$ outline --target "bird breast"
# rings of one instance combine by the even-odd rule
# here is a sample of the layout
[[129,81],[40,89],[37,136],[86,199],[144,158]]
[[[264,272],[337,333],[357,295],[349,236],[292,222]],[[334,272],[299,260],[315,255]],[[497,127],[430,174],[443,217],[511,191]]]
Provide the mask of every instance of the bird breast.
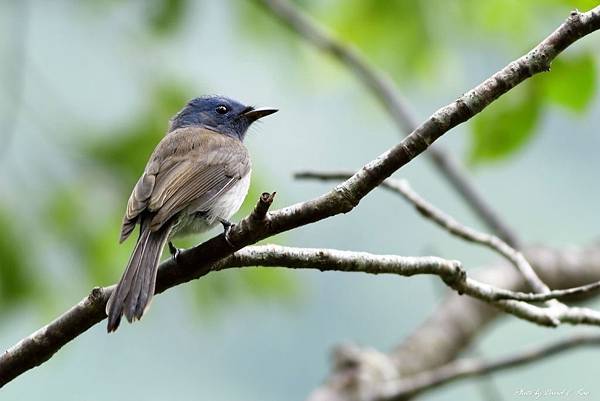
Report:
[[230,189],[217,198],[209,211],[207,211],[207,219],[209,222],[217,220],[217,223],[219,218],[229,220],[240,208],[248,192],[250,184],[251,173],[250,171],[243,177]]

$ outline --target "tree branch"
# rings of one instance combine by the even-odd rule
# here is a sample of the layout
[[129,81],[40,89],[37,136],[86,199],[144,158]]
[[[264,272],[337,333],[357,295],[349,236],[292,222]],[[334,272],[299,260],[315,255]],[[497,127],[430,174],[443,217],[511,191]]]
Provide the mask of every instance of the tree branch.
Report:
[[[403,136],[411,132],[417,127],[417,122],[409,109],[408,103],[402,96],[389,76],[369,63],[357,50],[338,40],[317,23],[290,2],[286,0],[262,0],[261,3],[266,10],[300,36],[320,50],[336,59],[350,71],[379,100],[394,121]],[[437,168],[482,221],[495,233],[513,246],[519,247],[518,236],[500,218],[479,192],[469,178],[451,155],[438,147],[429,149],[428,154]]]
[[[352,271],[376,274],[383,273],[392,273],[405,276],[417,274],[436,274],[449,280],[454,276],[463,274],[459,263],[434,257],[417,258],[393,256],[381,256],[359,253],[331,250],[293,248],[271,245],[263,246],[247,247],[217,262],[212,266],[203,266],[202,275],[215,271],[228,268],[263,265],[268,266],[287,266],[291,268],[308,268],[333,271]],[[94,288],[89,295],[54,321],[35,332],[4,352],[0,357],[0,386],[4,385],[22,373],[46,361],[67,342],[105,318],[105,306],[114,288],[115,287]],[[261,216],[266,216],[266,209],[273,199],[272,195],[263,193],[253,213],[239,225],[252,224],[248,222],[262,220]],[[169,288],[162,273],[158,279],[159,286],[156,291],[163,291]],[[169,260],[160,266],[174,263]]]
[[[338,377],[339,381],[346,381],[348,386],[357,384],[356,377],[361,377],[362,391],[355,391],[355,396],[338,393],[328,393],[322,388],[311,396],[310,401],[395,401],[406,400],[427,391],[433,390],[442,385],[461,379],[486,375],[499,371],[534,362],[577,347],[595,345],[600,345],[600,334],[580,333],[565,338],[537,346],[489,361],[478,359],[463,359],[407,377],[398,376],[398,372],[394,367],[394,361],[390,360],[387,356],[372,349],[362,349],[349,344],[340,346],[335,350],[334,357],[335,364],[347,373],[345,378]],[[373,381],[369,387],[363,385],[369,381]],[[355,378],[349,376],[350,371]]]
[[389,178],[387,184],[388,187],[400,194],[408,201],[413,204],[419,213],[425,217],[431,220],[452,234],[471,242],[485,246],[496,252],[507,259],[517,268],[534,291],[542,293],[546,293],[550,291],[547,285],[542,282],[522,253],[513,248],[500,238],[495,236],[480,232],[472,228],[462,224],[454,218],[428,202],[412,189],[406,180],[396,180]]
[[[477,335],[481,334],[490,323],[500,316],[497,309],[471,298],[452,293],[440,302],[436,310],[399,345],[389,353],[385,354],[369,348],[360,348],[356,346],[347,346],[339,347],[334,354],[334,364],[331,374],[324,383],[311,394],[309,401],[337,401],[372,400],[367,395],[374,397],[388,381],[402,379],[409,380],[416,375],[442,367],[455,359],[458,354],[470,345]],[[588,248],[557,250],[545,247],[530,247],[525,250],[526,257],[534,265],[544,281],[552,287],[576,287],[588,282],[600,280],[600,244],[594,244]],[[476,278],[500,288],[521,291],[527,287],[522,275],[514,270],[507,270],[505,266],[498,266],[478,271]],[[587,292],[586,297],[599,294]],[[578,297],[571,300],[582,300]]]
[[[316,248],[302,248],[274,245],[263,245],[247,247],[218,262],[212,267],[211,271],[217,271],[234,267],[250,267],[254,266],[273,267],[282,267],[294,269],[317,269],[321,271],[354,272],[360,272],[372,274],[392,274],[407,277],[426,274],[439,276],[449,287],[455,290],[460,294],[466,294],[485,302],[492,303],[508,300],[527,302],[540,302],[567,296],[587,294],[596,289],[600,288],[600,282],[566,289],[550,291],[543,294],[536,294],[507,290],[490,285],[468,277],[459,261],[430,256],[424,257],[407,257],[395,255],[379,255],[363,252]],[[539,315],[545,308],[539,308],[530,305]],[[591,310],[592,315],[599,313]]]
[[[522,301],[544,301],[564,296],[589,292],[590,285],[563,290],[549,291],[543,294],[535,294],[511,291],[489,285],[467,277],[460,262],[433,257],[406,257],[394,255],[377,255],[361,252],[311,248],[299,248],[274,245],[247,247],[216,263],[210,270],[216,271],[234,267],[249,267],[253,266],[274,267],[284,267],[296,269],[317,269],[321,271],[358,272],[373,274],[393,274],[403,276],[410,276],[420,274],[430,274],[439,276],[445,284],[462,294],[466,294],[483,301],[493,304],[499,308],[518,317],[543,325],[554,326],[563,323],[600,325],[600,312],[585,308],[568,308],[564,305],[560,308],[543,308],[528,304]],[[593,288],[599,288],[599,284],[595,283]]]
[[[450,104],[440,109],[397,145],[367,164],[349,179],[317,198],[268,213],[262,218],[248,217],[230,230],[228,241],[220,235],[181,253],[177,265],[172,261],[163,262],[159,268],[156,291],[160,293],[174,286],[197,278],[208,273],[212,264],[242,248],[274,235],[342,213],[351,211],[359,201],[390,175],[420,154],[447,131],[478,113],[490,103],[532,75],[549,69],[550,62],[563,50],[580,38],[600,28],[600,6],[587,13],[574,12],[559,28],[532,50]],[[87,298],[46,327],[41,329],[0,356],[0,384],[4,384],[25,371],[45,362],[64,345],[96,323],[105,318],[104,306],[112,287],[97,289]],[[568,316],[571,321],[580,315]],[[236,244],[232,249],[228,242]],[[499,301],[507,303],[515,301]]]
[[[523,276],[533,290],[543,294],[551,292],[548,286],[540,279],[523,254],[512,247],[498,237],[477,231],[460,223],[454,218],[428,202],[412,189],[407,181],[389,178],[383,182],[381,186],[399,194],[412,204],[421,215],[435,223],[450,233],[467,241],[485,246],[498,253],[512,263]],[[300,179],[343,180],[353,175],[348,172],[328,172],[306,171],[295,174],[295,177]],[[574,292],[590,291],[596,288],[595,284],[591,284],[580,289]],[[555,295],[549,298],[542,295],[536,299],[556,299]]]
[[[370,253],[334,250],[330,249],[297,248],[274,245],[264,245],[247,247],[213,264],[207,272],[235,268],[256,266],[273,267],[284,267],[296,269],[317,269],[321,271],[360,272],[372,274],[393,274],[403,276],[411,276],[421,274],[430,274],[439,276],[446,284],[460,293],[464,293],[491,304],[516,316],[543,325],[556,325],[564,321],[600,325],[600,313],[579,307],[576,312],[568,309],[559,314],[553,309],[542,308],[513,300],[527,299],[535,295],[496,288],[467,277],[459,262],[435,257],[405,257],[393,255],[375,255]],[[0,385],[5,384],[20,373],[45,361],[57,350],[64,336],[75,336],[82,327],[85,331],[99,320],[104,319],[104,307],[113,289],[112,287],[95,288],[90,295],[53,322],[34,333],[6,351],[0,358]],[[248,219],[260,218],[261,212],[273,197],[269,194],[263,194],[255,211]],[[544,294],[547,298],[561,296],[566,290]]]
[[491,361],[476,359],[464,359],[453,362],[436,369],[418,374],[406,379],[399,379],[383,385],[382,393],[377,401],[384,401],[403,400],[423,392],[432,390],[442,385],[461,379],[481,376],[522,365],[532,363],[578,347],[587,346],[600,346],[600,334],[581,333],[542,345],[538,345],[510,355],[501,357]]

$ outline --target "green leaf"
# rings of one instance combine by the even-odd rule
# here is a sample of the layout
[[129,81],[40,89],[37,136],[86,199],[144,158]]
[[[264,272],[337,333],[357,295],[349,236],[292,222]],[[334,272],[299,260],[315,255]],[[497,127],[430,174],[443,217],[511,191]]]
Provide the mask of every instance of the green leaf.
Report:
[[154,0],[147,2],[148,12],[147,16],[150,28],[157,34],[167,34],[173,32],[181,23],[188,5],[186,0]]
[[563,58],[559,58],[554,61],[551,66],[551,72],[543,76],[544,79],[539,81],[544,92],[544,97],[549,101],[575,112],[583,112],[590,103],[594,96],[596,89],[596,77],[595,62],[592,54],[586,53],[570,59]]
[[531,0],[526,1],[516,0],[463,0],[461,10],[463,14],[464,22],[471,29],[475,29],[482,34],[485,33],[491,33],[500,34],[504,36],[509,35],[513,37],[520,37],[531,28],[531,24],[534,16],[533,11],[540,6]]
[[298,290],[297,283],[292,274],[284,269],[280,269],[268,267],[263,267],[256,269],[246,269],[238,272],[248,294],[258,298],[264,298],[268,297],[275,298],[292,298],[297,295]]
[[427,2],[421,1],[390,0],[383,3],[379,0],[348,0],[333,3],[326,17],[340,38],[347,41],[360,48],[370,58],[392,70],[394,77],[398,79],[407,79],[412,74],[419,74],[424,77],[437,62],[441,49],[429,28],[430,23]]
[[577,9],[580,11],[584,12],[589,10],[597,6],[598,4],[597,0],[562,0],[561,2],[565,4],[570,7]]
[[115,216],[115,219],[108,219],[104,225],[96,228],[96,230],[90,233],[88,240],[81,252],[90,284],[95,285],[106,285],[115,282],[124,268],[127,262],[133,247],[133,241],[130,241],[129,245],[123,244],[119,244],[117,239],[120,231],[120,216]]
[[154,148],[163,137],[167,129],[169,119],[186,104],[191,97],[184,87],[172,84],[160,84],[153,88],[146,110],[137,115],[134,121],[116,132],[112,132],[102,136],[102,139],[91,144],[87,143],[82,144],[82,149],[90,159],[94,160],[103,168],[112,172],[125,185],[132,185],[137,180]]
[[33,274],[33,269],[29,255],[30,251],[23,231],[15,224],[16,220],[11,219],[12,214],[7,210],[0,210],[0,229],[2,233],[0,236],[0,310],[5,310],[23,301],[31,300],[35,297],[42,295],[40,291],[40,283],[37,275]]
[[540,96],[531,83],[526,83],[512,91],[491,105],[485,110],[474,118],[471,132],[472,140],[469,158],[472,164],[502,159],[519,149],[531,139],[540,114],[541,106]]
[[131,246],[120,245],[118,241],[121,218],[121,210],[114,208],[104,211],[100,217],[96,211],[97,205],[89,201],[95,197],[94,192],[87,185],[73,184],[74,188],[57,189],[47,203],[45,214],[45,224],[53,229],[55,238],[65,244],[68,251],[79,258],[81,265],[80,269],[86,274],[90,285],[102,285],[109,284],[117,279],[118,275],[128,258]]
[[201,310],[204,316],[217,313],[232,304],[247,301],[263,302],[269,299],[288,303],[298,299],[300,294],[299,283],[296,276],[288,270],[268,267],[270,268],[253,268],[233,269],[212,273],[204,277],[192,286],[192,292],[195,303]]

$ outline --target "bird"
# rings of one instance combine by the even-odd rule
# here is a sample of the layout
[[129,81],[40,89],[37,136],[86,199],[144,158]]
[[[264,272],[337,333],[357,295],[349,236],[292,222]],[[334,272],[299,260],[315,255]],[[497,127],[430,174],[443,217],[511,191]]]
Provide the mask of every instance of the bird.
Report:
[[247,130],[256,121],[279,110],[272,108],[255,108],[223,96],[203,96],[191,100],[170,120],[167,132],[152,153],[141,176],[135,185],[129,198],[122,224],[119,243],[124,242],[139,224],[139,236],[122,276],[107,302],[106,311],[108,317],[107,332],[112,332],[117,329],[123,316],[130,322],[141,319],[147,309],[154,294],[158,265],[164,247],[168,242],[172,257],[177,260],[179,250],[170,242],[175,237],[207,231],[221,222],[226,234],[232,224],[229,220],[242,204],[247,194],[250,183],[251,163],[249,153],[243,143]]

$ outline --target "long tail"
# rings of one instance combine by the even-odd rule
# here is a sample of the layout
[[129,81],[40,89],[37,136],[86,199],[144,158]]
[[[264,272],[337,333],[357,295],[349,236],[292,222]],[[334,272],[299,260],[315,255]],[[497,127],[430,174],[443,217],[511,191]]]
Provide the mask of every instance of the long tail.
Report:
[[123,275],[106,306],[106,312],[108,316],[107,331],[111,332],[117,329],[123,315],[131,322],[141,318],[148,306],[154,294],[157,270],[159,259],[168,238],[172,226],[169,222],[155,232],[150,231],[150,219],[147,217],[142,219],[139,238]]

